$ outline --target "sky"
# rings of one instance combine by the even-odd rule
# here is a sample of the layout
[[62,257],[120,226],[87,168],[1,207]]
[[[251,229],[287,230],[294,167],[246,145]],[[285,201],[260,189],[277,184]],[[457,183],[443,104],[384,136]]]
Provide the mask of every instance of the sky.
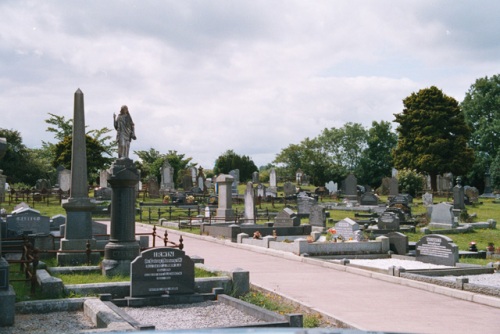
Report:
[[155,149],[162,153],[174,150],[206,169],[212,169],[218,156],[230,149],[240,155],[247,155],[259,166],[270,164],[281,150],[306,138],[315,138],[326,128],[340,128],[348,122],[359,123],[369,129],[373,121],[394,121],[394,114],[402,112],[404,98],[424,88],[435,86],[460,102],[476,79],[500,73],[500,1],[441,0],[379,1],[372,0],[320,1],[231,0],[191,1],[112,1],[39,1],[1,0],[0,5],[0,128],[18,130],[28,148],[40,148],[42,141],[57,142],[52,133],[47,132],[49,113],[72,119],[74,94],[79,88],[84,93],[86,126],[91,129],[113,128],[113,113],[119,113],[121,105],[127,105],[135,123],[137,140],[132,142],[131,151]]

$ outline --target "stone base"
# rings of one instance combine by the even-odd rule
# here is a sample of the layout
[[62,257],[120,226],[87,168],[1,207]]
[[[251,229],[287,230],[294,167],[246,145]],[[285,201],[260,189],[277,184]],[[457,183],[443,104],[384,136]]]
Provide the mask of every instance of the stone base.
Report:
[[453,229],[458,227],[458,224],[456,223],[449,224],[443,223],[437,223],[431,222],[428,226],[429,228],[440,229]]
[[217,209],[216,212],[216,217],[215,215],[216,220],[212,223],[216,223],[222,221],[220,220],[228,221],[232,221],[235,219],[235,215],[233,210],[231,209]]
[[[58,265],[63,266],[75,266],[79,265],[88,264],[88,260],[87,255],[85,251],[87,248],[87,240],[83,239],[62,239],[61,242],[60,253],[57,254]],[[99,264],[101,257],[100,253],[96,252],[92,252],[90,255],[90,264],[95,265]],[[90,241],[90,249],[95,251],[96,247],[96,240],[92,239],[88,241]],[[69,252],[74,250],[80,251],[82,252]]]
[[133,260],[140,255],[140,246],[138,242],[134,241],[128,242],[110,242],[106,245],[105,250],[105,257],[102,263],[102,274],[109,277],[119,275],[130,275],[130,265]]
[[16,296],[13,288],[9,285],[8,290],[0,290],[0,327],[11,326],[14,324],[15,306],[15,298]]

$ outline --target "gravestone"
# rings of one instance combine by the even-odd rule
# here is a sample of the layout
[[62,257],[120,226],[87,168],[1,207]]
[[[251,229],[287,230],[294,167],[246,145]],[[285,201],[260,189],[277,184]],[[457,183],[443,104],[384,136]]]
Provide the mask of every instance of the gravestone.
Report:
[[319,205],[312,205],[310,209],[309,222],[310,225],[313,226],[326,227],[326,214],[325,209],[323,206]]
[[395,177],[391,177],[389,184],[389,197],[397,196],[399,193],[399,186],[398,179]]
[[288,208],[284,208],[282,211],[277,214],[273,227],[283,227],[300,226],[300,218],[294,213],[292,209]]
[[302,183],[302,178],[304,174],[302,170],[299,168],[296,172],[296,183],[297,185],[301,185]]
[[426,193],[422,195],[422,199],[424,207],[425,206],[429,206],[433,205],[433,195],[431,193],[427,192]]
[[231,175],[224,174],[220,174],[215,181],[217,185],[218,193],[218,207],[216,213],[216,218],[220,220],[230,221],[234,220],[235,215],[232,206],[232,194],[231,190],[234,179]]
[[65,224],[66,222],[66,217],[63,215],[61,213],[50,218],[50,230],[53,231],[58,231],[60,230],[60,226]]
[[71,170],[65,169],[63,169],[59,171],[58,176],[58,181],[59,187],[63,192],[67,192],[70,190],[71,184]]
[[355,232],[359,230],[359,224],[349,218],[344,218],[344,219],[340,221],[335,224],[336,235],[341,236],[344,240],[348,240],[349,239],[354,238]]
[[277,176],[276,172],[274,168],[272,168],[270,172],[269,178],[270,177],[269,181],[270,183],[269,187],[271,192],[277,192]]
[[152,198],[158,198],[160,197],[159,186],[158,181],[157,183],[156,177],[150,177],[147,182],[148,192],[149,197]]
[[50,234],[50,218],[47,216],[42,216],[39,211],[35,210],[31,208],[23,208],[25,209],[16,210],[14,214],[7,216],[7,228],[18,236],[25,234]]
[[257,197],[265,198],[266,196],[266,186],[262,184],[258,184],[257,187]]
[[384,211],[380,216],[378,219],[377,225],[380,230],[385,230],[398,231],[400,228],[400,220],[398,216],[395,212],[388,211]]
[[162,193],[169,192],[175,190],[174,179],[173,181],[174,173],[174,168],[170,165],[168,161],[165,161],[162,166],[161,171],[161,184],[160,189]]
[[312,197],[310,197],[306,195],[301,195],[297,196],[297,207],[298,215],[301,217],[306,217],[310,215],[311,209],[312,206],[317,204],[317,200]]
[[252,182],[248,182],[247,184],[245,193],[244,198],[244,207],[245,205],[244,214],[244,220],[248,223],[255,223],[255,220],[257,216],[255,204],[254,193],[253,184]]
[[390,250],[396,254],[401,255],[406,255],[409,251],[409,247],[408,236],[402,233],[398,232],[391,232],[385,235],[389,238]]
[[[193,166],[192,166],[188,168],[189,172],[190,176],[191,174],[192,180],[192,184],[193,186],[196,182],[198,171],[197,173],[197,168]],[[186,190],[189,188],[184,189]]]
[[379,202],[379,198],[373,193],[371,192],[367,192],[363,194],[362,194],[360,198],[360,205],[373,206],[378,206]]
[[212,180],[211,178],[207,178],[208,179],[205,179],[205,188],[208,192],[209,191],[213,189],[213,185]]
[[260,172],[256,171],[252,173],[252,181],[254,184],[258,184],[260,182],[259,177],[259,173]]
[[291,196],[296,195],[297,191],[296,192],[296,188],[294,184],[290,182],[285,182],[283,186],[284,194],[285,192],[285,197],[287,197]]
[[484,185],[485,185],[483,193],[480,197],[483,198],[495,198],[495,196],[492,192],[492,185],[491,176],[489,168],[488,168],[485,173],[484,180]]
[[465,194],[468,198],[470,203],[478,203],[479,199],[479,192],[477,188],[476,187],[466,186],[464,188],[464,192]]
[[421,262],[449,266],[455,266],[458,261],[459,255],[458,246],[447,236],[435,234],[431,234],[423,237],[416,243],[416,260]]
[[357,188],[357,179],[352,173],[348,175],[344,181],[344,197],[350,200],[357,200],[358,198],[357,193],[358,195]]
[[109,173],[108,170],[101,170],[99,174],[99,184],[100,188],[107,188],[109,187],[108,183],[107,179],[108,180]]
[[405,223],[406,221],[406,215],[408,215],[409,214],[405,212],[405,206],[402,204],[394,204],[394,206],[386,208],[387,209],[383,211],[386,212],[390,212],[396,214],[397,218],[398,218],[400,223]]
[[103,200],[108,201],[106,200],[111,200],[112,190],[109,188],[98,188],[94,189],[94,198],[99,200]]
[[182,179],[183,190],[185,191],[189,191],[193,186],[192,176],[189,174],[185,174]]
[[168,248],[156,248],[143,251],[131,264],[131,272],[130,297],[160,296],[167,294],[171,295],[178,294],[190,294],[194,293],[195,284],[194,273],[194,263],[190,257],[185,255],[184,251],[173,248]]
[[440,203],[432,206],[432,210],[429,227],[433,228],[437,228],[446,229],[456,228],[458,224],[455,220],[453,212],[453,206],[449,204],[445,203]]
[[334,181],[330,181],[327,183],[325,183],[325,187],[328,189],[329,193],[329,194],[333,194],[338,192],[338,184],[333,182]]
[[233,177],[233,182],[231,188],[231,194],[234,195],[238,195],[238,189],[237,187],[239,183],[240,179],[240,174],[239,169],[234,169],[236,170],[232,170],[228,173]]
[[457,183],[453,188],[453,205],[454,209],[461,210],[465,209],[464,190],[464,189],[461,185],[461,179],[459,176],[457,179]]
[[39,179],[36,181],[35,188],[38,191],[46,190],[49,190],[51,187],[50,181],[46,179]]

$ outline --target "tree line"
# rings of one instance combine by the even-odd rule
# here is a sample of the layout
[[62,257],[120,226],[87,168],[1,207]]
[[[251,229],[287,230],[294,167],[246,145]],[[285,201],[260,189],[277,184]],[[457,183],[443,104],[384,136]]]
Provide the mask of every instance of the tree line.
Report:
[[[296,171],[300,169],[310,177],[311,184],[321,185],[331,180],[339,182],[352,172],[356,175],[360,184],[378,187],[383,177],[390,176],[393,168],[404,171],[403,175],[414,173],[430,176],[432,189],[436,190],[436,175],[451,173],[464,179],[464,183],[483,189],[485,173],[490,173],[493,186],[500,189],[500,75],[478,79],[471,86],[461,104],[434,86],[420,90],[403,99],[403,111],[394,115],[395,130],[390,121],[373,121],[369,129],[358,123],[347,123],[341,128],[325,128],[318,136],[301,140],[282,149],[270,164],[258,168],[249,156],[240,155],[230,149],[216,158],[213,169],[205,169],[205,175],[209,177],[235,169],[240,169],[240,182],[251,180],[253,171],[260,170],[261,180],[265,181],[270,169],[275,168],[283,179],[294,180]],[[0,162],[0,168],[10,184],[21,183],[33,186],[38,179],[48,179],[55,183],[57,166],[71,167],[72,120],[49,112],[47,131],[53,133],[57,143],[43,142],[41,149],[30,149],[23,144],[21,133],[12,129],[0,129],[0,137],[7,138],[8,148],[5,157]],[[163,153],[153,148],[143,151],[133,151],[140,158],[135,163],[143,180],[153,176],[161,180],[160,170],[166,160],[174,169],[174,181],[178,187],[182,182],[182,171],[198,165],[192,158],[173,150]],[[112,129],[105,128],[86,131],[89,182],[97,183],[98,171],[109,167],[116,154],[116,143],[109,134]]]

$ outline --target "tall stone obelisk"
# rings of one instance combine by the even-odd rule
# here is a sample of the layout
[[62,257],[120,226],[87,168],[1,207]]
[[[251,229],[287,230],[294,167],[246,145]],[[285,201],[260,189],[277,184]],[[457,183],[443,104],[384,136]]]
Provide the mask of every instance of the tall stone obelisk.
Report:
[[[92,234],[92,215],[91,213],[95,206],[90,200],[88,196],[86,144],[84,104],[84,97],[82,92],[79,88],[74,95],[74,108],[72,142],[71,175],[71,182],[70,197],[63,207],[66,211],[67,215],[64,238],[61,240],[60,251],[57,256],[58,264],[63,266],[84,264],[88,262],[86,253],[65,253],[64,250],[79,250],[83,251],[87,249],[87,244],[89,241],[91,249],[95,249],[95,241]],[[98,252],[91,255],[91,262],[97,264],[101,258]]]
[[[2,252],[1,237],[1,228],[0,231],[0,311],[0,327],[6,326],[10,326],[14,324],[15,304],[15,294],[14,290],[10,284],[9,286],[9,265],[7,261],[1,256]],[[7,149],[7,143],[5,138],[0,138],[0,160],[3,157]]]

